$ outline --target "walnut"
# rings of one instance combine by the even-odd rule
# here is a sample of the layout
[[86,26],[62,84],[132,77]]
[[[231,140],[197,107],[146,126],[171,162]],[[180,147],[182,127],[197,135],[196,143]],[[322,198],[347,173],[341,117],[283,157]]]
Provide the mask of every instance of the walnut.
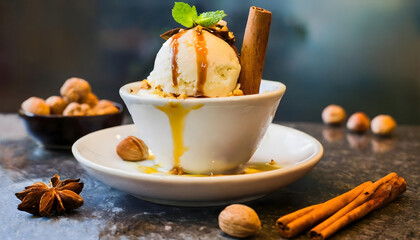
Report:
[[84,112],[86,116],[96,115],[95,114],[95,113],[93,109],[88,105],[90,104],[83,103],[81,105],[80,103],[82,111]]
[[67,105],[67,103],[62,97],[56,96],[52,96],[46,99],[46,103],[50,108],[51,114],[55,114],[59,115],[62,114],[63,111]]
[[119,111],[119,110],[111,101],[107,100],[100,100],[93,110],[96,115],[101,115],[118,113]]
[[78,102],[85,98],[87,98],[88,95],[91,91],[91,87],[89,83],[85,80],[80,78],[74,78],[76,77],[66,80],[66,81],[63,85],[60,90],[60,93],[66,101],[71,102]]
[[88,104],[80,104],[75,102],[72,102],[64,109],[63,114],[65,116],[84,116],[93,115],[93,111],[92,110]]
[[93,108],[97,105],[98,101],[98,98],[94,93],[90,92],[86,97],[81,100],[82,103],[86,103],[87,104],[92,108]]
[[24,111],[38,115],[49,115],[50,113],[50,108],[46,102],[42,99],[37,97],[30,97],[30,98],[24,101],[21,105],[21,107]]

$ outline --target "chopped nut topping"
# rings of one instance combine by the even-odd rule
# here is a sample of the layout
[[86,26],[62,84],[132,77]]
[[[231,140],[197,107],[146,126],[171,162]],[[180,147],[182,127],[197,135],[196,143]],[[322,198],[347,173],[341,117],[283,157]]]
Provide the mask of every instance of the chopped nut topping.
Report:
[[240,84],[238,83],[235,88],[230,94],[229,92],[229,96],[243,96],[244,94],[242,90],[240,88]]
[[140,89],[150,89],[151,87],[148,81],[146,79],[140,82]]
[[155,88],[156,91],[163,91],[162,88],[162,86],[161,85],[157,85]]
[[233,32],[228,32],[228,38],[230,39],[234,39],[234,35]]
[[183,93],[181,94],[176,98],[179,99],[187,99],[188,98],[187,94]]
[[186,173],[179,167],[175,167],[171,169],[169,173],[175,175],[182,175]]

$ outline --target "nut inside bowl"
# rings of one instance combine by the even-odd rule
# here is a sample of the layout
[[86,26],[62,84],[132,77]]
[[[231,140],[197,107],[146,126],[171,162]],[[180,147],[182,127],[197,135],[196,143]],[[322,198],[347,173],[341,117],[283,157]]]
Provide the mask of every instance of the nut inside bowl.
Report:
[[117,113],[101,115],[85,116],[73,116],[51,115],[37,115],[25,111],[21,109],[19,111],[19,115],[23,120],[26,130],[35,141],[42,146],[49,149],[70,149],[74,142],[81,137],[89,133],[102,129],[119,125],[121,125],[123,118],[123,107],[121,104],[113,102],[113,103],[119,110]]
[[260,141],[264,135],[269,124],[273,119],[279,103],[286,89],[284,84],[274,81],[262,80],[259,94],[214,98],[200,98],[172,99],[149,96],[141,96],[132,92],[141,82],[130,83],[120,88],[120,94],[126,105],[132,117],[138,131],[137,136],[147,144],[156,156],[155,161],[165,169],[179,168],[183,171],[194,174],[225,174],[233,171],[247,162],[256,150]]

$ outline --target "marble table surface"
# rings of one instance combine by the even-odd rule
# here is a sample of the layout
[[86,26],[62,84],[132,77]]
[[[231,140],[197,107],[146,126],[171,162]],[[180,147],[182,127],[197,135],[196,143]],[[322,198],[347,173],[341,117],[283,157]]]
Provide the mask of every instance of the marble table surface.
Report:
[[[19,117],[15,114],[0,114],[0,239],[170,239],[232,239],[219,230],[217,218],[224,206],[192,208],[160,205],[140,200],[121,191],[113,189],[89,176],[74,158],[70,151],[52,151],[41,148],[28,136]],[[398,126],[394,135],[389,138],[379,138],[370,134],[357,135],[349,133],[343,128],[330,128],[318,123],[279,123],[305,132],[315,137],[323,144],[325,151],[323,158],[311,172],[296,182],[255,201],[244,203],[255,209],[261,218],[262,231],[250,239],[282,239],[275,228],[275,222],[277,218],[298,209],[325,201],[347,191],[365,181],[378,179],[393,171],[407,180],[407,191],[389,204],[339,231],[330,239],[420,239],[420,126]],[[25,212],[17,211],[17,205],[21,202],[13,194],[34,182],[41,181],[47,182],[56,172],[64,178],[81,178],[85,185],[82,193],[85,203],[82,207],[67,215],[51,218],[35,217]],[[295,239],[307,239],[303,233]]]

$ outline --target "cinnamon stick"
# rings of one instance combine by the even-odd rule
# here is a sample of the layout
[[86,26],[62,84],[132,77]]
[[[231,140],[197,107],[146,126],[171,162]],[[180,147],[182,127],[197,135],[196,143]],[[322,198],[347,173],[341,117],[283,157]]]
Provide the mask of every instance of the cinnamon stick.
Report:
[[328,238],[340,229],[345,226],[352,222],[357,220],[363,217],[370,212],[379,208],[385,205],[396,198],[399,194],[403,193],[406,189],[406,183],[404,179],[400,177],[395,177],[382,184],[371,196],[370,200],[367,201],[355,208],[350,211],[330,224],[323,228],[319,227],[321,225],[325,223],[326,221],[319,225],[308,233],[309,238],[315,240],[320,240]]
[[277,221],[277,227],[283,229],[287,227],[287,224],[297,219],[298,218],[303,216],[314,210],[316,207],[320,205],[321,204],[316,204],[318,205],[313,205],[299,210],[292,213],[284,216],[280,218]]
[[239,82],[241,85],[241,89],[244,94],[258,94],[262,76],[262,75],[270,28],[271,22],[271,12],[264,9],[253,6],[250,9],[246,27],[241,52],[241,72],[239,78]]
[[313,206],[313,208],[311,211],[310,207],[306,208],[307,213],[303,214],[303,209],[297,211],[285,216],[278,219],[276,224],[281,236],[286,238],[290,238],[300,233],[304,230],[321,221],[330,216],[345,206],[352,201],[362,193],[364,189],[372,184],[372,182],[368,181],[345,193],[324,203]]
[[376,190],[379,187],[383,184],[391,180],[392,179],[396,180],[398,177],[396,173],[391,173],[386,176],[380,179],[363,190],[363,193],[361,194],[347,205],[341,209],[333,215],[311,230],[310,233],[316,233],[320,232],[327,227],[354,209],[367,201]]

